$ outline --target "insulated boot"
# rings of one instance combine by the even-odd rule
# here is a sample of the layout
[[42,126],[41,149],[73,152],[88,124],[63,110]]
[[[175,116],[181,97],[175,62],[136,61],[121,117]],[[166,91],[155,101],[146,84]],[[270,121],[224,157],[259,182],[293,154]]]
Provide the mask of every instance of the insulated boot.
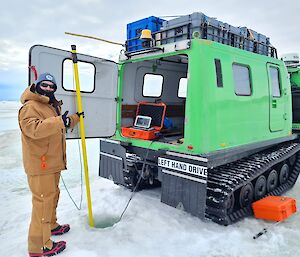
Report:
[[51,230],[51,235],[61,235],[67,233],[70,229],[70,225],[68,224],[63,224],[65,225],[60,225],[54,229]]
[[57,242],[53,242],[53,247],[51,249],[45,248],[43,249],[43,253],[29,253],[29,257],[43,257],[53,256],[58,254],[62,252],[66,247],[66,242],[64,241],[61,241]]

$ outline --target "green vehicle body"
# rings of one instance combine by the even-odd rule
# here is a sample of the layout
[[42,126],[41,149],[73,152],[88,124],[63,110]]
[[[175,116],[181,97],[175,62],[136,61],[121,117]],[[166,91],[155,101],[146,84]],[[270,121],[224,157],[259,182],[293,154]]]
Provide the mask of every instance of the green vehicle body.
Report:
[[[256,54],[215,42],[201,39],[191,39],[191,48],[171,53],[153,55],[146,57],[125,61],[119,64],[118,93],[118,98],[122,99],[124,68],[128,62],[140,62],[173,55],[183,54],[187,55],[189,60],[187,94],[186,99],[184,133],[184,142],[180,145],[173,145],[165,143],[123,137],[121,133],[121,114],[122,102],[119,101],[117,108],[117,130],[113,139],[130,143],[134,146],[156,150],[162,149],[198,155],[269,140],[289,136],[292,132],[291,89],[287,71],[283,61],[262,55]],[[235,93],[232,65],[236,63],[249,67],[251,88],[251,95],[247,96],[237,95]],[[281,97],[273,97],[269,71],[269,67],[279,68]],[[215,59],[219,59],[221,63],[223,82],[223,87],[217,87]]]

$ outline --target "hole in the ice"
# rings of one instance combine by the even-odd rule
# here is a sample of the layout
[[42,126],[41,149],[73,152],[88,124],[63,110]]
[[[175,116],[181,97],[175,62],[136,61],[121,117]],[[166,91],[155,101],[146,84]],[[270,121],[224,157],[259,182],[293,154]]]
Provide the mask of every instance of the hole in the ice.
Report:
[[105,217],[98,217],[95,221],[94,219],[94,224],[95,228],[106,228],[114,226],[115,224],[119,222],[120,218],[120,217],[111,216],[107,216]]

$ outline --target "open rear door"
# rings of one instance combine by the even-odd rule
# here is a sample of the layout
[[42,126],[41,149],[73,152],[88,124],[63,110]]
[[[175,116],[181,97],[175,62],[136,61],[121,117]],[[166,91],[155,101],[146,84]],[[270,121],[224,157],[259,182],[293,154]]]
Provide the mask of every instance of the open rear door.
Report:
[[[109,137],[115,134],[116,126],[116,108],[118,69],[117,64],[112,61],[81,54],[77,54],[78,58],[79,74],[81,78],[80,63],[89,64],[93,67],[93,73],[90,73],[90,80],[92,90],[86,91],[81,91],[82,103],[85,114],[85,131],[86,137]],[[64,71],[65,64],[68,63],[71,68],[71,52],[40,45],[36,45],[30,48],[29,59],[29,66],[35,66],[37,70],[38,74],[48,72],[55,76],[58,88],[55,94],[57,99],[63,101],[62,114],[67,110],[72,114],[77,112],[77,103],[75,87],[68,85],[63,85],[63,83],[68,84],[73,84],[73,82],[66,83]],[[67,138],[79,138],[79,125],[73,131],[69,130],[67,133]],[[29,84],[34,83],[34,77],[29,70]]]

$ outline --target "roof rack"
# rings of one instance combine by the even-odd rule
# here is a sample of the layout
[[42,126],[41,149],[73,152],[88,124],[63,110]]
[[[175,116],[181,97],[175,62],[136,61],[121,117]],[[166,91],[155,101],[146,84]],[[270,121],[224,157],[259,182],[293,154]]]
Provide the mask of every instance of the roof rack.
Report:
[[269,38],[245,27],[235,27],[228,24],[220,22],[215,19],[209,18],[209,21],[195,20],[192,19],[190,14],[188,23],[184,20],[180,22],[172,22],[173,20],[164,22],[162,27],[157,31],[152,33],[153,40],[150,49],[148,45],[145,49],[143,49],[143,41],[137,37],[131,38],[126,41],[126,55],[130,56],[146,53],[140,49],[148,51],[152,48],[156,48],[160,46],[185,40],[189,40],[195,38],[199,38],[214,41],[223,44],[255,53],[279,59],[278,58],[277,49],[270,44]]

